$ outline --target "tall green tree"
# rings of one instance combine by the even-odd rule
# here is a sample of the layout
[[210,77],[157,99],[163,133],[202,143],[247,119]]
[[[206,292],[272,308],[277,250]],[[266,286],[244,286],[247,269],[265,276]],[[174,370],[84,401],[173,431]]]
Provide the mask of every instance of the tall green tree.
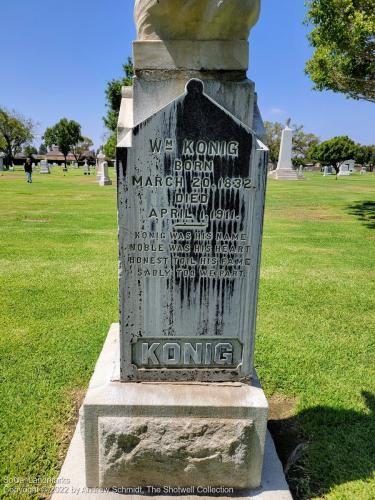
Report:
[[115,158],[116,154],[116,146],[117,140],[116,135],[115,133],[111,135],[106,143],[103,147],[103,151],[105,155],[108,159],[112,159]]
[[343,93],[348,97],[375,102],[375,0],[305,0],[308,8],[305,23],[314,27],[308,36],[310,43],[315,50],[311,59],[307,62],[305,70],[315,84],[314,89],[321,91],[326,90]]
[[63,118],[56,124],[52,127],[46,129],[43,138],[44,142],[48,147],[57,146],[62,154],[64,155],[65,165],[67,164],[67,156],[74,146],[75,146],[83,140],[81,133],[81,128],[80,124],[73,120],[68,120],[67,118]]
[[31,143],[34,137],[34,125],[32,121],[23,117],[14,111],[9,111],[4,108],[0,108],[0,152],[5,153],[4,162],[7,168],[13,164],[15,155],[21,152],[23,146]]
[[45,143],[42,142],[39,147],[39,152],[38,150],[39,155],[45,155],[47,152],[47,148],[45,144]]
[[25,149],[23,151],[25,156],[28,158],[32,158],[33,156],[38,154],[38,151],[34,146],[28,145],[27,146],[23,148]]
[[129,57],[126,64],[123,65],[123,69],[124,75],[118,79],[113,79],[107,83],[106,90],[105,89],[107,113],[103,120],[105,125],[110,131],[115,132],[117,127],[117,123],[122,97],[121,92],[122,86],[131,86],[133,83],[133,77],[134,73],[132,59]]
[[345,161],[351,159],[357,159],[359,149],[357,144],[347,136],[338,136],[323,142],[317,145],[312,146],[309,155],[312,159],[324,165],[332,165],[338,175],[340,165]]
[[[293,139],[292,160],[294,165],[306,164],[310,160],[308,153],[313,145],[319,144],[319,138],[314,134],[304,132],[304,125],[292,125],[293,131]],[[267,141],[267,145],[270,151],[269,156],[271,162],[275,165],[278,161],[282,130],[286,126],[278,122],[272,122],[266,121],[265,124]]]
[[83,136],[80,142],[75,145],[72,146],[71,151],[71,152],[74,156],[77,162],[82,161],[82,160],[86,154],[90,152],[90,148],[94,147],[93,146],[93,142],[90,138]]
[[266,121],[265,120],[264,124],[266,131],[266,144],[269,149],[269,161],[275,165],[277,163],[279,154],[281,138],[282,131],[284,127],[283,123]]
[[358,148],[357,156],[356,158],[357,162],[363,166],[369,167],[370,171],[372,172],[374,168],[375,164],[375,145],[360,145]]
[[116,133],[118,118],[122,99],[121,90],[123,86],[131,86],[133,83],[134,70],[132,60],[129,56],[126,64],[123,65],[123,71],[124,73],[122,77],[118,79],[113,79],[107,83],[106,90],[105,89],[107,113],[103,120],[106,127],[110,132],[110,134],[104,149],[111,153],[111,155],[105,153],[107,157],[115,157]]

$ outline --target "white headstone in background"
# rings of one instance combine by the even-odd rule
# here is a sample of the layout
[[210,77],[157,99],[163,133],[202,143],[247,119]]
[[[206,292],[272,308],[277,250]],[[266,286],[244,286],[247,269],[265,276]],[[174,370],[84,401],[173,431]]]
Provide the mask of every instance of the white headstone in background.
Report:
[[40,174],[50,174],[50,168],[48,163],[47,160],[41,160],[40,165]]
[[112,185],[112,181],[109,176],[108,171],[108,162],[106,161],[102,162],[101,175],[99,179],[99,185],[101,186]]
[[338,176],[350,176],[351,174],[350,167],[348,163],[346,162],[342,164],[341,164],[339,168]]
[[367,173],[367,170],[365,166],[362,166],[360,171],[360,175],[363,175]]
[[97,164],[97,181],[99,182],[100,179],[102,175],[102,168],[106,157],[102,151],[100,151],[96,158]]
[[292,152],[293,130],[289,127],[290,123],[290,118],[282,132],[281,140],[278,163],[276,170],[269,173],[269,177],[279,180],[298,180],[303,179],[303,175],[298,173],[297,170],[293,169],[292,158]]
[[[355,172],[355,160],[346,160],[341,164],[340,168],[342,171],[343,172],[349,172],[349,175],[352,173]],[[342,174],[338,174],[341,175],[348,175],[348,174],[344,173]]]
[[89,166],[88,162],[86,158],[84,162],[83,169],[84,175],[90,175],[90,164]]

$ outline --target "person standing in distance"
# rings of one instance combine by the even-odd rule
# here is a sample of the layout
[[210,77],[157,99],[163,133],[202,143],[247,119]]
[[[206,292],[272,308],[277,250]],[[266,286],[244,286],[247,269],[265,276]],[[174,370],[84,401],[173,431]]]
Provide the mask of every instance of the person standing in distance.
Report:
[[32,183],[32,165],[31,158],[27,158],[24,165],[24,170],[26,174],[26,178],[28,183]]

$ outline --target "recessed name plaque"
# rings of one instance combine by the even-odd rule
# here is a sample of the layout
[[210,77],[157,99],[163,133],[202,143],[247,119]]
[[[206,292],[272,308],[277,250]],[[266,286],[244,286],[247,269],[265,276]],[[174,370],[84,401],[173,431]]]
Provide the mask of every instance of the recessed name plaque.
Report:
[[267,150],[250,129],[206,95],[201,81],[194,79],[187,82],[186,93],[132,129],[131,148],[117,148],[120,269],[120,305],[121,379],[126,380],[189,380],[212,381],[241,380],[251,377],[255,326],[267,159]]

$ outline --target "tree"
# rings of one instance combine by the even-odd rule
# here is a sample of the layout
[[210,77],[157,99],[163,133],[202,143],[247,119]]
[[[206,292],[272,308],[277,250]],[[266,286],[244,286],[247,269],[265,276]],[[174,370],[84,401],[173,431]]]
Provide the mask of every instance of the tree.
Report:
[[122,96],[121,92],[122,86],[131,86],[133,83],[133,77],[134,73],[133,64],[131,59],[129,56],[127,63],[123,65],[124,76],[119,79],[113,79],[107,83],[106,90],[105,89],[107,113],[103,119],[105,126],[109,129],[111,133],[104,148],[113,154],[106,156],[109,157],[115,157],[116,137],[116,131]]
[[280,147],[281,137],[282,132],[284,125],[278,122],[265,121],[264,124],[266,131],[266,144],[269,149],[269,160],[274,164],[276,164],[278,160]]
[[33,156],[38,154],[38,151],[34,146],[28,145],[24,148],[24,154],[26,157],[27,158],[32,158]]
[[31,120],[26,119],[14,111],[9,111],[3,108],[0,108],[0,151],[5,154],[4,162],[7,167],[11,166],[13,163],[15,155],[21,152],[23,146],[32,142],[33,138],[34,125]]
[[314,146],[313,145],[308,155],[314,160],[319,162],[323,165],[332,165],[338,174],[340,166],[344,161],[351,159],[356,159],[358,154],[358,147],[355,142],[346,136],[338,136]]
[[65,166],[67,163],[67,156],[74,146],[75,146],[83,140],[81,133],[81,126],[75,121],[64,118],[52,127],[46,129],[43,139],[45,143],[48,147],[57,146],[64,156]]
[[[294,165],[306,164],[310,160],[308,153],[313,145],[319,144],[319,138],[315,135],[311,133],[304,133],[304,125],[292,125],[293,131],[293,141],[292,160]],[[273,123],[266,120],[265,124],[267,140],[267,145],[270,151],[269,158],[272,163],[276,164],[278,160],[281,140],[281,136],[284,125],[278,122]]]
[[38,150],[39,155],[43,155],[47,154],[47,148],[44,142],[42,142],[39,147],[39,152]]
[[106,98],[106,107],[108,108],[106,116],[103,119],[105,125],[110,131],[115,132],[117,127],[117,123],[122,97],[121,90],[123,86],[131,86],[133,83],[133,77],[134,73],[132,59],[129,56],[127,63],[123,65],[124,76],[119,79],[113,79],[107,83],[105,92]]
[[295,166],[300,165],[300,164],[304,165],[310,161],[309,152],[312,147],[319,144],[319,138],[315,134],[311,133],[306,133],[303,131],[304,125],[293,125],[294,130],[293,137],[292,161]]
[[372,172],[375,165],[375,145],[359,145],[357,154],[356,158],[357,162],[363,166],[367,166],[369,167],[371,172]]
[[375,17],[374,13],[375,7],[374,0],[307,0],[308,11],[305,22],[314,26],[308,37],[311,45],[316,49],[312,57],[307,63],[305,70],[315,84],[314,89],[321,91],[326,90],[343,93],[348,97],[375,102]]
[[93,142],[90,138],[82,136],[81,141],[77,144],[72,146],[71,151],[71,152],[74,156],[77,162],[82,161],[83,157],[88,155],[86,154],[90,152],[90,148],[93,146]]
[[116,147],[117,141],[116,134],[112,134],[109,138],[107,142],[103,147],[103,151],[106,157],[110,159],[115,158],[116,154]]

